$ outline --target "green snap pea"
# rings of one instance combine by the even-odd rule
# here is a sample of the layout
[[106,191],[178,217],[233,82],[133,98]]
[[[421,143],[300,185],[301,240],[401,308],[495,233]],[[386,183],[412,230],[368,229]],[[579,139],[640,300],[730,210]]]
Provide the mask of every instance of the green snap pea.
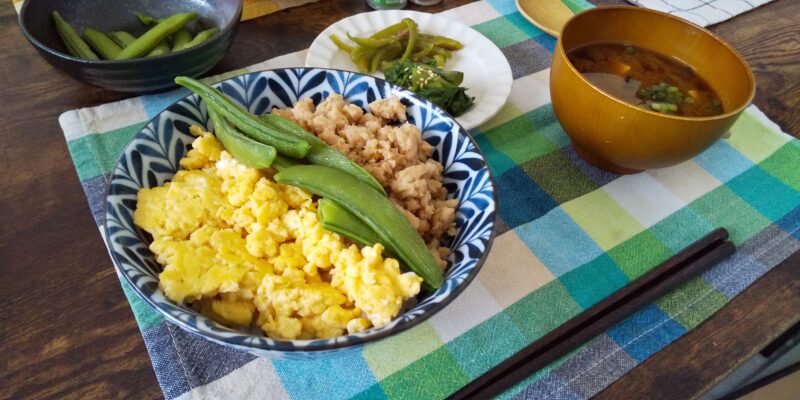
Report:
[[172,53],[180,50],[188,43],[192,40],[191,34],[185,29],[181,29],[175,33],[172,37]]
[[182,50],[190,48],[198,45],[206,41],[219,31],[219,28],[214,27],[214,28],[207,29],[200,32],[190,41],[179,49]]
[[135,36],[127,32],[123,31],[116,31],[106,34],[112,40],[118,45],[123,48],[127,46],[136,40]]
[[295,159],[278,154],[277,153],[272,163],[271,167],[277,170],[277,171],[281,171],[287,168],[299,165],[303,165],[302,163]]
[[137,39],[118,54],[116,58],[120,60],[136,58],[149,52],[163,41],[176,32],[181,29],[189,22],[197,18],[197,14],[193,12],[188,13],[181,13],[173,15],[160,22]]
[[293,122],[275,114],[266,114],[258,117],[261,121],[276,128],[277,129],[291,134],[300,139],[307,141],[311,146],[305,159],[313,164],[331,167],[348,173],[365,183],[385,196],[386,194],[381,184],[368,172],[359,165],[340,152],[330,146],[325,142]]
[[[318,218],[323,228],[339,234],[364,245],[370,246],[381,242],[381,238],[368,226],[357,217],[332,200],[325,198],[321,198],[318,203],[317,210]],[[392,251],[387,248],[387,253]]]
[[371,187],[349,174],[331,167],[315,165],[293,166],[277,173],[274,178],[277,182],[298,187],[334,201],[359,219],[373,230],[387,247],[396,253],[409,269],[419,275],[428,286],[435,289],[442,285],[443,277],[431,252],[422,239],[406,218],[390,200],[376,191]]
[[240,107],[214,88],[189,77],[180,76],[175,78],[176,83],[187,88],[201,97],[210,106],[216,108],[219,114],[248,136],[262,143],[275,147],[277,151],[285,155],[296,158],[304,158],[312,147],[307,141],[298,138],[294,135],[278,130],[271,126],[264,123],[258,118]]
[[90,45],[99,55],[105,59],[114,59],[122,49],[121,47],[103,33],[91,28],[86,28],[83,33],[82,37],[86,43]]
[[65,21],[58,11],[53,11],[51,15],[53,19],[58,33],[70,53],[75,56],[78,57],[91,60],[99,60],[99,58],[91,49],[87,43],[83,41],[77,33],[68,22]]
[[217,111],[213,106],[208,106],[209,117],[212,121],[215,135],[231,155],[240,162],[245,165],[252,168],[267,168],[271,166],[276,156],[276,151],[274,147],[266,145],[254,140],[235,130]]

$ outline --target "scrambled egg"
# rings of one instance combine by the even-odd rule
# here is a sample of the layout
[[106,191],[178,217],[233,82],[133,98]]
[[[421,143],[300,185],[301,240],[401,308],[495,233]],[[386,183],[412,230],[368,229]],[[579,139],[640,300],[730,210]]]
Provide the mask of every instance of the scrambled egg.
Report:
[[248,168],[236,161],[213,135],[193,126],[192,133],[196,136],[191,149],[180,162],[182,169],[164,186],[139,191],[134,223],[154,236],[150,248],[164,268],[160,276],[160,288],[174,301],[191,303],[207,316],[224,324],[246,326],[256,323],[269,336],[276,339],[303,339],[326,338],[382,326],[398,315],[405,300],[418,294],[422,279],[412,272],[401,273],[397,260],[382,257],[383,246],[378,244],[361,248],[322,228],[316,213],[317,202],[305,191],[271,181],[269,172]]

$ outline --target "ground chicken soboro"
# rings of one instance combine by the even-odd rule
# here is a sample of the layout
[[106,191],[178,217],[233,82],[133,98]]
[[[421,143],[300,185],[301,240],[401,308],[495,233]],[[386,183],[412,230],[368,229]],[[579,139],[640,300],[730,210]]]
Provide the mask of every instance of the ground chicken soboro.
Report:
[[447,192],[442,183],[443,165],[431,158],[432,147],[421,138],[420,132],[413,124],[390,125],[389,122],[406,122],[406,107],[396,98],[377,100],[369,105],[370,112],[366,112],[357,105],[346,103],[341,95],[332,94],[315,108],[311,99],[304,99],[297,102],[294,107],[272,110],[275,114],[291,119],[361,165],[383,185],[391,199],[406,216],[431,249],[440,267],[444,269],[449,249],[441,246],[442,237],[455,235],[454,219],[457,200],[447,198]]

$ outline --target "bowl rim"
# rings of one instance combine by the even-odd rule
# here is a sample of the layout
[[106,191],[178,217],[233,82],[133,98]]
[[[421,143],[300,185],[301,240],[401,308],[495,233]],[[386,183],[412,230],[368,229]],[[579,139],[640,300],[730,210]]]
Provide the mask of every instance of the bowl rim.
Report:
[[[585,83],[606,97],[629,108],[655,116],[682,121],[712,121],[725,119],[740,113],[751,104],[755,96],[756,84],[753,73],[750,67],[738,51],[721,38],[709,30],[692,22],[674,15],[656,10],[642,7],[625,5],[609,5],[590,8],[574,15],[564,24],[557,41],[557,48],[562,54],[570,70],[574,73]],[[668,18],[688,26],[712,38],[730,51],[744,68],[746,72],[749,91],[746,101],[734,109],[718,115],[700,117],[684,116],[661,113],[639,107],[620,99],[601,89],[588,80],[575,67],[569,59],[562,39],[565,31],[570,24],[576,24],[578,19],[585,15],[600,12],[607,12],[612,10],[619,10],[649,13]]]
[[169,61],[170,59],[177,58],[191,51],[195,51],[206,48],[217,42],[226,34],[233,29],[234,25],[239,24],[243,9],[243,0],[236,0],[237,4],[237,9],[232,18],[215,34],[209,39],[199,45],[166,54],[150,57],[143,57],[124,60],[89,60],[73,56],[69,54],[58,51],[45,45],[34,37],[27,27],[23,16],[28,8],[36,0],[25,0],[19,12],[18,20],[21,30],[28,41],[32,43],[35,47],[59,58],[86,66],[96,66],[127,65],[144,64],[151,61]]
[[[454,117],[437,105],[411,91],[389,82],[384,79],[352,71],[340,69],[301,66],[293,67],[272,68],[245,72],[228,77],[211,85],[215,86],[246,75],[289,70],[318,70],[344,72],[375,80],[407,93],[409,97],[426,102],[432,107],[451,119],[473,146],[475,152],[482,158],[492,189],[492,199],[494,206],[490,219],[492,227],[483,252],[477,260],[470,274],[442,301],[434,304],[430,310],[393,329],[380,332],[373,335],[346,341],[335,340],[330,343],[312,344],[321,340],[347,338],[353,335],[347,334],[325,339],[295,340],[279,340],[271,338],[262,333],[259,337],[274,341],[275,346],[262,346],[247,342],[243,344],[229,342],[225,337],[203,331],[176,318],[160,308],[150,297],[144,294],[131,278],[118,267],[121,263],[109,245],[108,251],[115,269],[131,287],[138,297],[143,300],[164,318],[191,333],[225,346],[236,348],[241,350],[275,352],[290,354],[302,354],[315,353],[321,355],[337,349],[353,349],[403,332],[424,322],[442,310],[458,297],[477,276],[487,259],[494,241],[499,232],[499,205],[496,182],[486,157],[469,131],[462,127]],[[102,232],[106,240],[110,238],[107,218],[112,175],[125,157],[126,150],[142,131],[165,111],[179,102],[196,95],[190,92],[166,106],[146,122],[143,126],[124,146],[122,152],[114,164],[106,186],[102,210],[103,226]],[[199,312],[199,318],[207,319],[211,323],[243,335],[256,336],[221,324]],[[305,346],[295,346],[294,343],[304,344]],[[165,296],[170,302],[178,304]],[[394,320],[403,314],[391,319]]]

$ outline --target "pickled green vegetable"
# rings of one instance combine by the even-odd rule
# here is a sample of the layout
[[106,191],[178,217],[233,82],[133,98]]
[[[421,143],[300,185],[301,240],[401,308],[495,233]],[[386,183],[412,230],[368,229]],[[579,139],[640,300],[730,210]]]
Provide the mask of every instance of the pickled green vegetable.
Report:
[[[440,68],[451,56],[450,51],[456,51],[463,48],[463,44],[454,39],[442,36],[424,34],[419,32],[416,22],[409,18],[405,18],[401,21],[385,28],[368,37],[358,37],[352,36],[348,33],[348,38],[356,45],[350,45],[335,35],[330,36],[331,41],[341,50],[347,53],[360,72],[367,73],[381,69],[398,60],[403,61],[407,60],[419,62],[435,61]],[[397,51],[398,46],[402,51]]]

